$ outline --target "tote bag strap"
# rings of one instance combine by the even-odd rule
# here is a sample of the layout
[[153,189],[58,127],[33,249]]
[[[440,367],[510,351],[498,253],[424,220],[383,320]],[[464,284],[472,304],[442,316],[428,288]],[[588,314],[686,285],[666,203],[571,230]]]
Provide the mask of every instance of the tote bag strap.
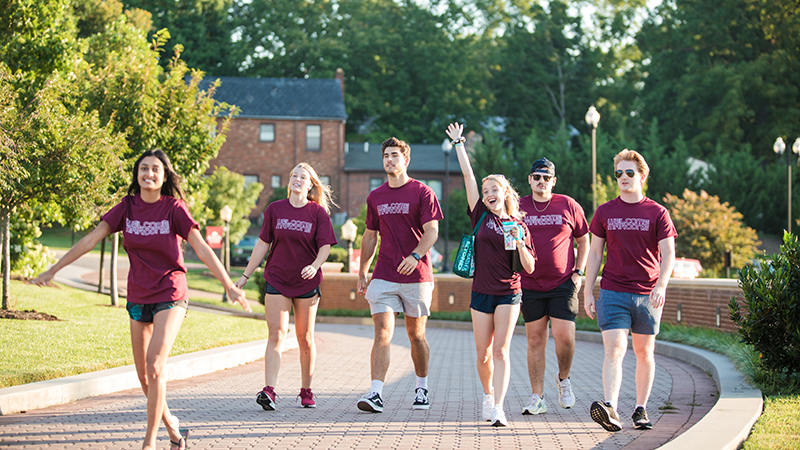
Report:
[[472,235],[475,236],[477,233],[479,228],[482,223],[488,212],[489,211],[485,211],[482,215],[481,217],[474,228]]

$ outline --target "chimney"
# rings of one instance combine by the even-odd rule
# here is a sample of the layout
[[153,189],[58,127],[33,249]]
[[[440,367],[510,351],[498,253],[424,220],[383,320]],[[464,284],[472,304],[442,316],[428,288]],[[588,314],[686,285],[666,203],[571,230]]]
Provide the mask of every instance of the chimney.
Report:
[[345,76],[344,72],[342,68],[337,68],[336,71],[335,75],[335,79],[339,80],[342,91],[342,95],[344,99],[345,87]]

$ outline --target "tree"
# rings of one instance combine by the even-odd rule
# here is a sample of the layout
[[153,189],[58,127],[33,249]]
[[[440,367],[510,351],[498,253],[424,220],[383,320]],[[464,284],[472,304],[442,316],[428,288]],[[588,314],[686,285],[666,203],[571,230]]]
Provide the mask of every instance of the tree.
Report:
[[756,156],[767,156],[776,136],[800,133],[800,110],[798,106],[800,78],[800,59],[797,52],[800,47],[800,4],[781,0],[766,2],[758,0],[676,0],[662,3],[648,18],[637,36],[637,41],[646,62],[641,70],[647,73],[642,94],[641,113],[645,122],[657,117],[662,125],[661,134],[665,141],[682,133],[686,138],[692,153],[697,156],[711,156],[718,144],[727,151],[733,151],[748,143]]
[[715,274],[721,273],[724,267],[724,256],[727,250],[731,250],[731,262],[733,267],[743,267],[756,253],[759,243],[755,230],[744,225],[743,216],[727,203],[721,203],[719,198],[702,191],[698,194],[687,189],[683,192],[682,198],[668,193],[664,198],[664,202],[670,213],[678,234],[676,241],[676,253],[681,256],[698,259],[705,269]]
[[98,203],[106,193],[113,177],[122,170],[116,155],[125,146],[123,137],[108,126],[102,126],[96,114],[82,109],[68,111],[63,102],[71,93],[69,83],[56,74],[49,77],[42,88],[34,92],[30,103],[21,103],[22,96],[12,88],[25,74],[12,76],[6,64],[0,64],[0,134],[0,143],[7,170],[0,171],[0,222],[3,233],[3,310],[8,308],[8,282],[10,267],[9,240],[9,221],[11,213],[18,207],[31,208],[33,204],[58,204],[62,210],[72,215],[80,215],[90,205]]
[[230,241],[236,243],[245,235],[251,224],[248,217],[263,188],[262,183],[252,183],[246,186],[244,176],[230,171],[224,167],[219,167],[215,172],[204,180],[208,193],[208,199],[204,205],[209,212],[209,219],[205,225],[223,226],[224,224],[219,217],[219,212],[225,204],[233,210],[232,219],[229,225]]

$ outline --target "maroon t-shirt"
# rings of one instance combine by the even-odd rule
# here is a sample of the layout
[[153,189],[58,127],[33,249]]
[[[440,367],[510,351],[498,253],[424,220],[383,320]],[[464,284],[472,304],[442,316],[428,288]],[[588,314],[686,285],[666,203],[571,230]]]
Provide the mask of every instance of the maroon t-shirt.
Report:
[[130,266],[127,285],[127,302],[146,304],[187,300],[188,296],[185,265],[180,245],[188,236],[192,229],[199,226],[192,217],[184,201],[170,196],[162,196],[156,203],[146,203],[137,195],[126,197],[102,217],[114,232],[123,231],[123,247],[129,256]]
[[443,215],[438,201],[434,193],[429,187],[414,179],[411,179],[401,187],[394,188],[385,183],[371,192],[367,199],[366,229],[378,231],[380,238],[380,247],[372,278],[399,283],[433,282],[433,275],[429,251],[423,255],[414,271],[407,276],[396,271],[402,260],[411,254],[419,243],[424,233],[423,225],[430,221],[443,219]]
[[542,292],[549,291],[559,286],[572,276],[575,265],[574,238],[578,238],[588,233],[588,225],[582,208],[573,198],[554,193],[550,202],[535,202],[531,194],[520,199],[520,209],[526,213],[523,221],[529,228],[537,257],[536,270],[531,274],[521,273],[522,278],[521,282],[522,288]]
[[649,294],[656,285],[660,271],[660,254],[659,241],[671,237],[676,237],[677,233],[667,209],[654,201],[645,197],[641,202],[633,204],[625,202],[618,197],[599,206],[591,222],[590,231],[596,236],[606,240],[607,258],[602,272],[601,289],[644,295]]
[[[492,295],[510,295],[520,293],[521,289],[520,273],[512,271],[512,263],[513,251],[505,249],[502,221],[499,217],[488,211],[475,237],[475,269],[472,286],[473,291],[481,294]],[[470,217],[473,229],[487,209],[484,203],[480,199],[472,211],[467,211]],[[525,245],[536,259],[536,253],[531,243],[531,238],[527,228],[523,226]],[[511,219],[516,222],[525,225],[522,221]],[[535,269],[538,270],[538,261]]]
[[311,279],[302,279],[301,270],[312,263],[317,257],[320,248],[325,245],[333,245],[337,243],[329,215],[322,206],[312,201],[299,208],[293,207],[288,198],[269,204],[264,213],[264,219],[259,237],[262,241],[272,244],[267,260],[264,278],[268,282],[286,297],[295,297],[309,292],[321,284],[322,278],[322,270],[318,270],[316,276]]

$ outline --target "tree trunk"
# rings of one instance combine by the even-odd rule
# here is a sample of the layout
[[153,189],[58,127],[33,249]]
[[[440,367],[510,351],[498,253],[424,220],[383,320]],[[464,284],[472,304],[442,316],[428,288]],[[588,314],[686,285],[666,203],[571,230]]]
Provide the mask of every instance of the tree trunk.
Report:
[[115,232],[111,236],[110,268],[110,288],[111,304],[116,307],[119,306],[118,291],[117,267],[119,238],[119,233]]
[[101,239],[100,252],[99,272],[98,287],[97,291],[100,295],[103,293],[104,279],[103,274],[104,270],[104,266],[105,246],[106,238]]
[[4,208],[0,210],[0,226],[2,233],[2,310],[9,310],[9,304],[8,300],[9,296],[10,272],[10,215],[11,211]]

